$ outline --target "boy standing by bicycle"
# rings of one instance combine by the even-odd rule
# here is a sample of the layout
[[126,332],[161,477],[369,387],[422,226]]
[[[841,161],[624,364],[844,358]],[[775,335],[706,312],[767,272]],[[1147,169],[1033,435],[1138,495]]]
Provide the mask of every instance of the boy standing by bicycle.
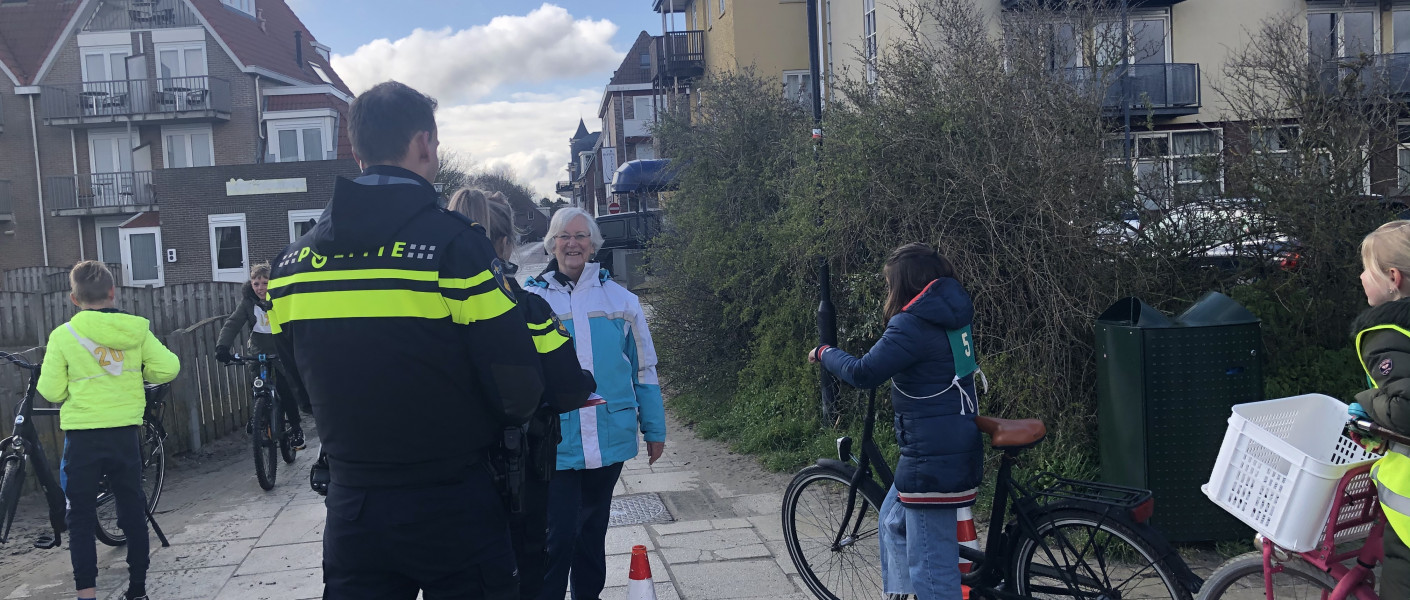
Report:
[[61,405],[60,426],[65,432],[65,446],[61,469],[64,480],[71,557],[78,599],[85,600],[96,598],[97,563],[95,542],[96,504],[100,482],[106,477],[118,511],[118,524],[126,536],[130,583],[125,595],[128,600],[146,600],[145,585],[149,546],[146,524],[146,501],[141,479],[142,468],[139,433],[146,401],[143,382],[164,383],[174,380],[180,368],[178,359],[150,332],[148,320],[116,310],[114,277],[102,262],[86,261],[77,264],[70,273],[71,301],[82,310],[50,334],[36,390],[50,402]]

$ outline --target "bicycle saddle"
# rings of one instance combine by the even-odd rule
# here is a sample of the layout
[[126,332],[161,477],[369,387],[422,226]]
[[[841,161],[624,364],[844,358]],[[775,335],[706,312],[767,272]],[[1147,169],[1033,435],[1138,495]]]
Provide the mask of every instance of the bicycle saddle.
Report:
[[1046,425],[1040,420],[1034,419],[1010,420],[981,416],[976,416],[975,421],[980,431],[990,436],[993,448],[1024,448],[1037,444],[1046,436]]

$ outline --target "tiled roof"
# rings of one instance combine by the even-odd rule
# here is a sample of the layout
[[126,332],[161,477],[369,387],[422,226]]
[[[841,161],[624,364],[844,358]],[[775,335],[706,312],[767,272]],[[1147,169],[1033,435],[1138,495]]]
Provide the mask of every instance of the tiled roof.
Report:
[[[327,60],[317,53],[311,43],[316,39],[283,0],[256,0],[255,5],[263,18],[263,22],[240,11],[225,5],[219,0],[188,0],[207,20],[216,34],[246,67],[260,67],[287,77],[310,84],[319,85],[325,84],[307,63],[316,64],[327,74],[335,88],[351,96],[350,90],[333,69]],[[296,61],[295,44],[295,31],[303,32],[303,64]]]
[[643,67],[642,60],[642,55],[649,56],[653,38],[647,31],[642,31],[609,82],[609,85],[618,85],[648,83],[652,81],[649,62]]
[[19,80],[20,85],[30,85],[51,50],[81,2],[77,0],[30,0],[26,3],[0,5],[0,60]]

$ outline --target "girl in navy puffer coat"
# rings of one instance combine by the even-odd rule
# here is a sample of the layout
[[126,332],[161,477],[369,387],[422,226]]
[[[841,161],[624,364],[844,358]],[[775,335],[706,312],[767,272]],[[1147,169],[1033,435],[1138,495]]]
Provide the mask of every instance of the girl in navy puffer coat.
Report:
[[894,482],[880,510],[884,591],[888,594],[915,594],[919,600],[949,600],[961,596],[955,509],[973,505],[982,476],[983,447],[974,419],[978,410],[973,376],[977,371],[971,332],[974,305],[957,279],[952,265],[927,244],[915,243],[897,248],[887,260],[884,270],[888,291],[885,308],[888,326],[883,336],[864,357],[857,358],[837,348],[822,346],[809,353],[810,362],[821,361],[824,367],[851,386],[871,389],[891,378],[895,425],[901,455]]

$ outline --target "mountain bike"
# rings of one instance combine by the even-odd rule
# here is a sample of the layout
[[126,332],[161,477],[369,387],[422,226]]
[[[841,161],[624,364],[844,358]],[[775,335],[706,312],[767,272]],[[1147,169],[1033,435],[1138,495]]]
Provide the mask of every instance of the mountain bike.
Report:
[[252,382],[251,422],[252,444],[256,475],[261,488],[267,491],[272,490],[276,482],[278,459],[282,455],[284,462],[291,464],[296,460],[297,450],[290,442],[280,398],[275,390],[273,365],[278,357],[272,354],[258,354],[252,357],[233,355],[226,365],[233,366],[257,365],[257,373]]
[[[146,496],[148,512],[154,515],[163,490],[166,461],[164,442],[167,436],[163,423],[166,396],[170,387],[170,383],[145,386],[146,404],[141,431],[142,487]],[[118,526],[116,502],[113,494],[108,491],[109,486],[106,478],[100,483],[97,504],[98,526],[95,533],[98,540],[109,546],[119,546],[126,543],[126,536]]]
[[[1373,463],[1349,469],[1338,483],[1322,539],[1312,551],[1292,552],[1281,548],[1260,534],[1254,538],[1259,550],[1234,557],[1217,568],[1210,576],[1199,596],[1200,600],[1237,600],[1318,598],[1324,600],[1377,600],[1375,569],[1384,559],[1382,541],[1386,520],[1381,510],[1376,487],[1370,476]],[[1349,431],[1371,435],[1405,446],[1410,446],[1410,438],[1384,428],[1364,419],[1353,419],[1346,424]]]
[[[36,548],[49,549],[60,546],[62,532],[66,530],[64,492],[53,476],[31,420],[32,416],[59,416],[60,408],[36,408],[32,405],[37,396],[36,388],[41,366],[30,363],[19,355],[0,352],[0,358],[30,373],[24,396],[17,408],[11,437],[0,441],[0,510],[0,545],[7,542],[24,483],[26,460],[33,465],[37,479],[48,503],[53,534],[40,536],[34,543]],[[166,434],[160,423],[160,413],[168,383],[146,387],[148,405],[143,424],[143,488],[147,495],[146,516],[163,547],[170,544],[153,516],[164,483],[165,467],[164,441]],[[100,482],[98,501],[98,526],[95,530],[96,538],[113,547],[125,543],[126,538],[117,524],[115,501],[105,480]],[[155,410],[157,416],[155,427],[150,420]]]
[[[1044,472],[1020,482],[1013,472],[1022,451],[1037,445],[1046,435],[1045,425],[1039,420],[1010,420],[976,417],[978,428],[990,436],[992,447],[1002,453],[984,550],[960,546],[960,558],[973,564],[961,580],[971,591],[971,597],[1008,600],[1034,598],[1131,599],[1162,598],[1189,600],[1202,584],[1164,537],[1148,523],[1154,511],[1154,500],[1147,490],[1058,477]],[[782,519],[789,554],[809,589],[823,600],[884,599],[880,561],[878,512],[895,476],[875,442],[875,389],[868,397],[860,454],[854,454],[851,437],[838,438],[838,459],[821,459],[797,474],[784,493]]]

